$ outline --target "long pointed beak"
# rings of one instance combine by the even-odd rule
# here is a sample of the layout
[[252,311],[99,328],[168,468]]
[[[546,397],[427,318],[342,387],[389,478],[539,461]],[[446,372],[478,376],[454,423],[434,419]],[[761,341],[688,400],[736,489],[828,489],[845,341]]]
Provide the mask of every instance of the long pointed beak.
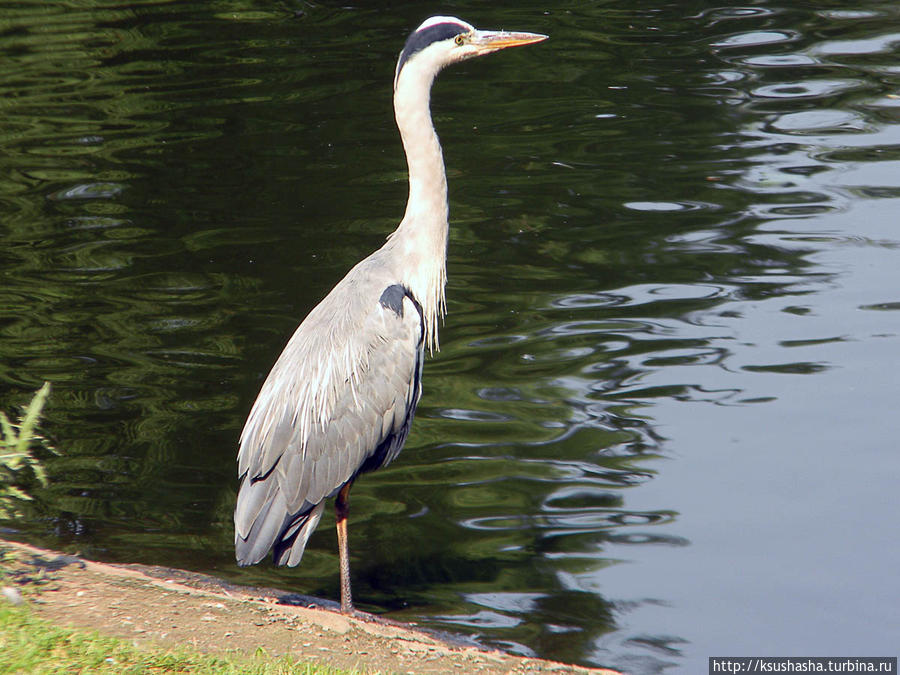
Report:
[[550,36],[542,34],[523,32],[489,31],[475,30],[471,39],[470,44],[478,49],[480,53],[484,54],[512,47],[522,46],[539,42],[546,40]]

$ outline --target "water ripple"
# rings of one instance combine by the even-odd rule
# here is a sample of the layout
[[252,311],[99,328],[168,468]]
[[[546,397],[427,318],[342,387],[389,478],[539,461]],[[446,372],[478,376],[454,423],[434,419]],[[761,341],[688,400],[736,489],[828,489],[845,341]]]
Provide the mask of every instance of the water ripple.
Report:
[[109,183],[89,183],[75,186],[54,192],[48,195],[48,199],[59,201],[66,200],[97,199],[108,199],[116,197],[124,190],[125,186],[119,184]]
[[788,99],[820,98],[834,96],[867,87],[866,84],[854,79],[816,79],[818,80],[795,81],[787,83],[760,86],[751,91],[752,95],[759,98]]
[[900,42],[900,33],[893,32],[858,40],[828,40],[817,43],[810,50],[810,54],[827,56],[840,55],[866,55],[889,54],[894,52]]
[[756,31],[737,33],[723,38],[717,41],[712,43],[711,47],[726,48],[740,48],[764,46],[794,42],[800,39],[800,35],[797,31],[783,30],[768,30],[766,31]]

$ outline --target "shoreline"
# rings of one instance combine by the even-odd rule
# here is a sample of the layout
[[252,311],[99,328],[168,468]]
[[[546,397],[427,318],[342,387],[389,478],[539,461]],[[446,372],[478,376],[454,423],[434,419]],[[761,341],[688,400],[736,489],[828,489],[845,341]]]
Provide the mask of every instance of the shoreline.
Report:
[[36,615],[59,625],[90,630],[142,644],[162,646],[187,646],[205,653],[238,652],[251,656],[260,648],[273,658],[286,655],[320,665],[366,672],[435,673],[559,673],[617,675],[616,671],[519,656],[477,646],[462,636],[438,632],[361,613],[361,617],[341,615],[334,602],[274,589],[241,586],[208,575],[157,566],[103,563],[0,538],[0,551],[17,553],[1,584],[20,591]]

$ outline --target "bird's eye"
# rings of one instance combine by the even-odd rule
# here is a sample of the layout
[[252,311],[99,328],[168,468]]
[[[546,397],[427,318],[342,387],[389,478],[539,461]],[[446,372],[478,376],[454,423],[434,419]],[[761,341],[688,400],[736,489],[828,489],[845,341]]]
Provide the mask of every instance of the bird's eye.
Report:
[[463,34],[458,34],[455,39],[455,41],[456,45],[461,46],[465,43],[465,39]]

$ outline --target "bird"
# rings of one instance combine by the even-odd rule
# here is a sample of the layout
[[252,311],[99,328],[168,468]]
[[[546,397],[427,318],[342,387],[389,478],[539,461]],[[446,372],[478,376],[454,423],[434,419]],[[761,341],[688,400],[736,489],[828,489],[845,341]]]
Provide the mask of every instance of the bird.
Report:
[[241,432],[238,456],[239,489],[234,514],[236,560],[241,567],[260,562],[271,549],[275,565],[297,566],[330,498],[334,496],[339,555],[341,613],[353,614],[347,523],[350,487],[360,475],[386,466],[398,456],[408,435],[422,391],[423,357],[439,348],[438,325],[446,313],[445,292],[449,213],[446,175],[441,146],[431,118],[430,97],[433,80],[445,66],[512,47],[541,42],[549,36],[535,33],[479,30],[457,17],[435,16],[424,21],[408,37],[397,60],[393,82],[394,112],[408,166],[408,198],[404,216],[383,246],[354,266],[304,319],[289,340],[263,384]]

